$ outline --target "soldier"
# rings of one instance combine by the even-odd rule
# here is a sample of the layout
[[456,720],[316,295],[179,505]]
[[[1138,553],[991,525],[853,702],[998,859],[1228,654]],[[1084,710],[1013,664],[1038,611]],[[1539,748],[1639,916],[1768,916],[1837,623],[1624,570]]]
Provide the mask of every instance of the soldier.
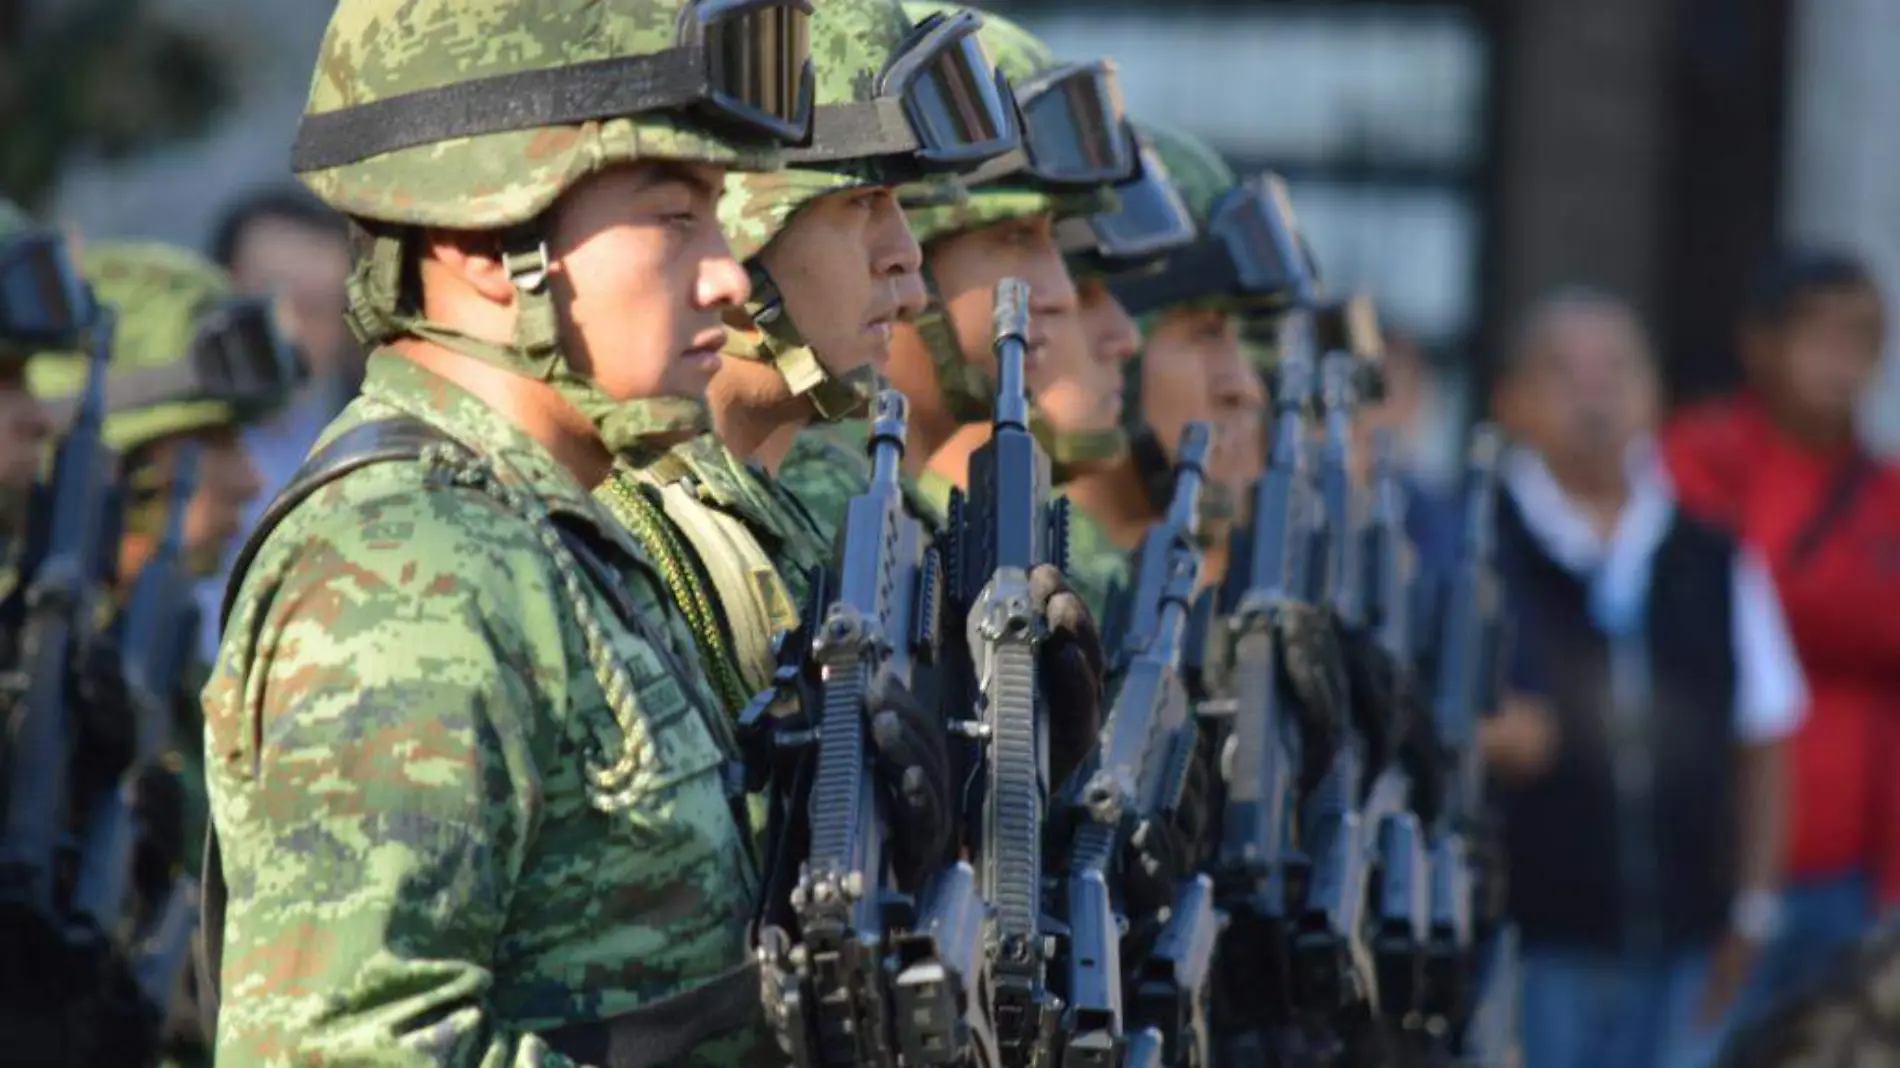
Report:
[[[98,301],[118,310],[109,364],[108,413],[102,425],[103,442],[120,455],[120,481],[124,498],[115,608],[121,617],[148,564],[157,556],[172,513],[174,483],[185,478],[193,488],[182,519],[178,584],[151,594],[169,600],[162,612],[177,627],[168,627],[158,657],[181,664],[174,692],[156,695],[173,722],[158,735],[171,741],[138,779],[138,797],[143,837],[138,850],[140,914],[149,920],[179,873],[197,873],[206,823],[200,717],[196,696],[206,676],[192,640],[195,613],[185,582],[215,573],[227,548],[239,535],[244,507],[259,493],[259,478],[240,436],[242,428],[268,416],[289,397],[292,376],[245,376],[259,387],[238,393],[203,378],[190,364],[197,346],[216,340],[230,345],[282,343],[274,336],[248,332],[219,336],[234,323],[230,302],[235,293],[225,273],[189,251],[158,245],[94,244],[83,255],[83,271]],[[34,392],[57,408],[80,393],[88,368],[84,355],[46,354],[32,360],[28,373]],[[173,1013],[168,1044],[176,1055],[201,1061],[209,1045],[192,1012]],[[238,353],[225,350],[247,366],[292,367],[288,351]]]
[[[1065,489],[1076,508],[1071,527],[1071,568],[1075,585],[1098,614],[1105,612],[1109,590],[1130,583],[1130,555],[1149,525],[1164,512],[1171,491],[1173,455],[1183,427],[1190,421],[1207,421],[1215,432],[1203,502],[1202,538],[1208,555],[1202,581],[1215,584],[1224,569],[1228,531],[1239,501],[1260,473],[1265,456],[1262,434],[1266,400],[1262,378],[1266,303],[1279,292],[1248,293],[1229,276],[1196,270],[1197,254],[1187,251],[1158,269],[1172,280],[1164,301],[1147,301],[1147,291],[1131,281],[1154,276],[1154,269],[1117,271],[1115,283],[1140,299],[1146,345],[1141,358],[1128,364],[1125,417],[1131,446],[1124,462],[1081,475]],[[1206,234],[1197,249],[1216,245],[1222,236],[1207,233],[1216,201],[1238,183],[1234,173],[1213,149],[1179,129],[1143,126],[1143,135],[1190,211],[1197,230]]]
[[[931,304],[916,322],[897,327],[889,377],[911,400],[912,443],[906,454],[920,516],[939,524],[950,489],[964,480],[968,456],[987,439],[994,388],[990,368],[991,297],[995,281],[1020,276],[1031,285],[1030,387],[1038,406],[1038,434],[1057,461],[1087,462],[1120,453],[1117,365],[1139,345],[1134,325],[1102,286],[1077,286],[1063,264],[1055,227],[1064,219],[1084,217],[1110,205],[1109,188],[1138,174],[1131,132],[1122,115],[1114,67],[1106,62],[1060,65],[1046,45],[1009,21],[986,14],[981,39],[1017,89],[1026,122],[1025,149],[961,181],[919,182],[899,191],[913,233],[925,244],[924,273]],[[863,462],[848,459],[861,449],[863,426],[847,426],[830,435],[803,434],[788,460],[783,476],[803,500],[825,500],[848,496]],[[915,19],[960,9],[943,3],[910,3],[905,6]]]
[[[30,324],[13,322],[12,309],[0,301],[0,540],[10,547],[16,543],[18,530],[25,517],[26,503],[42,460],[44,443],[52,429],[41,402],[26,388],[25,371],[28,358],[43,339],[26,335]],[[0,199],[0,271],[25,270],[25,264],[15,264],[10,254],[15,240],[31,234],[32,221],[9,202]]]
[[[842,501],[806,508],[773,478],[800,429],[811,423],[831,423],[860,413],[888,356],[892,327],[922,309],[921,254],[895,198],[896,183],[952,167],[972,168],[1018,145],[1013,103],[974,35],[982,19],[971,12],[935,18],[913,31],[897,0],[835,0],[815,14],[813,51],[828,58],[816,90],[817,135],[784,172],[731,176],[719,212],[729,242],[754,281],[752,297],[730,325],[724,356],[708,392],[716,434],[702,434],[663,453],[625,454],[596,494],[665,568],[675,600],[689,620],[722,701],[735,713],[771,681],[773,636],[797,625],[811,572],[830,563],[832,533]],[[987,88],[963,115],[944,114],[942,99],[924,90],[936,80]],[[847,137],[849,116],[877,112],[880,101],[902,105],[884,112],[896,121]],[[894,117],[915,113],[915,124]]]
[[[207,928],[222,931],[220,1061],[525,1065],[776,1064],[746,932],[759,884],[744,807],[728,788],[735,740],[659,571],[590,495],[619,454],[706,428],[705,387],[720,361],[722,312],[742,306],[750,291],[719,230],[716,204],[727,169],[765,169],[809,133],[812,80],[804,0],[642,0],[560,5],[343,0],[327,30],[292,168],[360,230],[350,304],[353,327],[372,345],[362,396],[337,420],[240,558],[220,660],[204,695],[215,842],[208,865]],[[874,695],[873,704],[903,720],[878,740],[891,764],[926,784],[947,778],[942,728]],[[903,832],[928,837],[927,812]]]

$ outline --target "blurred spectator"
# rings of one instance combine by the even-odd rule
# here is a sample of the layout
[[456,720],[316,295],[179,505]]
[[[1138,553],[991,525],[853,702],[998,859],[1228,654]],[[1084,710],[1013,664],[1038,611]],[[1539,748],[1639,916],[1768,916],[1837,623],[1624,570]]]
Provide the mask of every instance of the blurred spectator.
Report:
[[1882,903],[1900,901],[1900,801],[1893,769],[1900,754],[1900,472],[1871,458],[1856,441],[1853,412],[1875,377],[1884,340],[1884,310],[1878,289],[1864,265],[1850,253],[1796,249],[1775,257],[1760,274],[1740,336],[1747,385],[1739,395],[1684,411],[1668,429],[1665,451],[1685,508],[1738,534],[1770,561],[1811,691],[1807,720],[1790,745],[1791,853],[1784,933],[1762,960],[1750,1006],[1807,979],[1870,923],[1874,876]]
[[1504,572],[1539,639],[1558,733],[1554,757],[1546,771],[1500,790],[1514,915],[1524,936],[1523,1010],[1526,1063],[1537,1068],[1645,1067],[1703,1064],[1760,945],[1773,936],[1779,908],[1784,813],[1780,743],[1798,724],[1805,695],[1768,570],[1727,536],[1679,512],[1652,441],[1660,388],[1645,333],[1627,307],[1610,297],[1580,292],[1557,295],[1534,309],[1499,379],[1495,410],[1520,445],[1506,457],[1499,523]]
[[[362,355],[345,322],[346,288],[350,267],[348,232],[345,220],[298,186],[271,187],[246,195],[223,211],[210,241],[210,255],[229,271],[241,292],[276,296],[289,333],[303,353],[312,377],[276,420],[246,430],[245,441],[261,475],[264,491],[245,514],[245,533],[304,460],[320,433],[361,386]],[[207,657],[215,657],[218,638],[218,613],[226,576],[203,582],[198,593],[204,617],[204,646]]]

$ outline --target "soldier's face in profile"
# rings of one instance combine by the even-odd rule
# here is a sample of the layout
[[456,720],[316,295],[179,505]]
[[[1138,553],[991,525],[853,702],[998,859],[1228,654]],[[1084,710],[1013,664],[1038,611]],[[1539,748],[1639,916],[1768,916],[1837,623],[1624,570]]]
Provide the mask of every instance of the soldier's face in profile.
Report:
[[1193,421],[1207,422],[1213,432],[1208,475],[1238,495],[1256,478],[1263,461],[1259,444],[1265,401],[1264,387],[1246,355],[1237,318],[1225,309],[1209,306],[1174,308],[1161,315],[1146,343],[1141,368],[1143,418],[1172,458],[1186,424]]
[[782,297],[787,315],[827,369],[839,376],[869,365],[882,372],[888,363],[895,324],[921,312],[926,300],[921,277],[922,252],[888,186],[837,191],[805,204],[758,256]]
[[0,365],[0,491],[17,497],[30,490],[40,468],[45,444],[51,432],[51,424],[41,403],[27,388],[24,379],[24,361],[10,361]]
[[1120,426],[1124,397],[1123,364],[1140,350],[1141,337],[1139,328],[1108,288],[1100,280],[1086,279],[1077,284],[1080,345],[1069,340],[1066,333],[1048,347],[1046,357],[1029,369],[1028,382],[1034,406],[1057,431],[1086,432],[1115,430]]
[[1054,237],[1051,216],[1043,214],[997,223],[935,241],[927,251],[927,262],[941,294],[952,332],[966,360],[994,371],[993,330],[994,286],[1005,277],[1020,277],[1030,286],[1030,333],[1027,357],[1032,376],[1038,364],[1055,358],[1052,349],[1067,345],[1070,360],[1087,347],[1078,314],[1079,299]]
[[[215,427],[175,435],[139,449],[133,462],[143,481],[149,480],[153,492],[165,498],[176,483],[181,452],[188,442],[196,450],[196,487],[186,506],[183,530],[184,565],[197,578],[218,574],[225,554],[244,531],[244,510],[261,493],[261,479],[237,428]],[[161,513],[157,521],[127,534],[121,552],[121,574],[130,581],[154,553],[169,517]]]
[[750,290],[744,270],[734,259],[719,226],[715,207],[723,188],[724,168],[699,164],[648,162],[609,169],[575,186],[555,205],[547,231],[551,290],[560,313],[561,337],[567,360],[616,400],[702,396],[719,363],[725,340],[721,312],[744,302]]

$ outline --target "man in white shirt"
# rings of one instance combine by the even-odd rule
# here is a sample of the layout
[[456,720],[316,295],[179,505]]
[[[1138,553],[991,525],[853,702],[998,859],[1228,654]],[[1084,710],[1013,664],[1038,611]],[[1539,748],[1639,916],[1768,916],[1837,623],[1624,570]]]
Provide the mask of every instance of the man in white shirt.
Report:
[[1524,1025],[1527,1063],[1538,1068],[1689,1066],[1705,1063],[1757,952],[1776,932],[1787,816],[1781,744],[1799,724],[1807,695],[1771,577],[1759,557],[1681,513],[1653,445],[1661,394],[1648,340],[1628,307],[1603,295],[1576,292],[1557,295],[1533,309],[1498,387],[1496,412],[1519,446],[1506,460],[1500,536],[1517,601],[1531,613],[1545,654],[1558,742],[1550,765],[1505,785],[1506,845],[1512,856],[1513,908],[1525,933]]

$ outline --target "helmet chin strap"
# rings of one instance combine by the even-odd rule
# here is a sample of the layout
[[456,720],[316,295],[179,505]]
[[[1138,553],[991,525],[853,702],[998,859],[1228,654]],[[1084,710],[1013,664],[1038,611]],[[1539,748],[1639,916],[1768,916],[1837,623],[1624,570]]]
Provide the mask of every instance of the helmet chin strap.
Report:
[[863,415],[876,388],[876,370],[870,364],[841,376],[832,373],[805,339],[793,320],[774,281],[756,257],[746,265],[753,284],[753,298],[746,304],[746,312],[757,331],[756,337],[728,329],[725,354],[738,358],[769,363],[782,377],[793,396],[806,398],[818,422],[835,423]]
[[372,254],[360,261],[349,282],[349,320],[353,331],[364,344],[378,344],[406,334],[419,337],[509,372],[548,383],[593,426],[608,450],[618,455],[711,429],[710,413],[704,397],[657,397],[623,401],[612,398],[594,380],[576,372],[560,346],[558,312],[547,284],[551,259],[536,222],[502,232],[502,261],[516,292],[517,316],[512,344],[503,344],[472,336],[455,328],[399,310],[404,238],[395,227],[373,233]]

